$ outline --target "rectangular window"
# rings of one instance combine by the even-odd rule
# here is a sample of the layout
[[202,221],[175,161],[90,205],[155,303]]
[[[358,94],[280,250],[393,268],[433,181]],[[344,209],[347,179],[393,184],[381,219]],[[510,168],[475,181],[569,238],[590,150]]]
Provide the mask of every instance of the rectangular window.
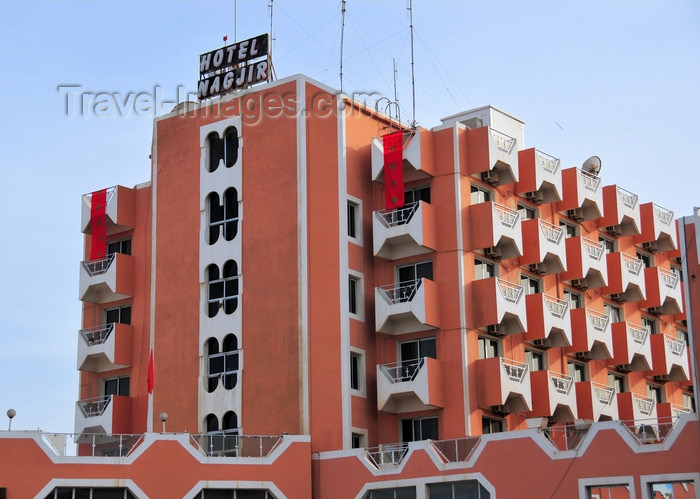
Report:
[[351,353],[350,358],[350,384],[351,389],[356,390],[360,390],[361,368],[362,360],[360,355],[356,353]]
[[401,420],[401,428],[402,442],[420,441],[430,439],[435,440],[439,440],[438,431],[438,418],[436,417],[429,417],[410,419]]
[[605,303],[604,306],[604,313],[610,318],[610,322],[618,322],[623,321],[623,317],[621,308]]
[[365,446],[365,435],[361,433],[357,433],[353,432],[351,435],[351,447],[354,449],[364,448]]
[[638,259],[642,260],[643,264],[645,268],[649,268],[653,266],[653,257],[651,254],[638,250],[637,249],[636,255]]
[[657,403],[663,403],[663,390],[661,386],[651,384],[647,384],[647,396],[653,400]]
[[693,395],[689,393],[682,393],[683,407],[687,409],[689,409],[694,413],[696,412],[696,408],[695,399]]
[[649,334],[657,334],[658,332],[658,328],[657,321],[648,317],[642,316],[641,323],[642,321],[642,326],[646,328],[649,332]]
[[625,384],[625,377],[621,374],[613,372],[608,372],[608,385],[615,389],[615,393],[620,394],[618,393],[623,393],[626,391]]
[[428,499],[490,499],[490,493],[476,480],[475,480],[428,484]]
[[420,262],[403,266],[397,268],[398,278],[398,282],[401,284],[414,283],[423,278],[431,280],[433,279],[433,264],[431,260],[427,262]]
[[504,420],[494,418],[482,417],[482,434],[486,434],[499,433],[504,431],[505,425]]
[[689,346],[689,338],[687,330],[679,328],[676,328],[676,336],[678,340],[684,342],[686,346]]
[[530,350],[525,350],[525,356],[527,365],[528,364],[530,371],[536,371],[541,370],[546,368],[545,355],[543,352]]
[[405,204],[408,205],[416,202],[423,201],[426,203],[430,204],[430,189],[428,185],[423,187],[415,188],[405,190],[404,195]]
[[103,380],[103,387],[105,396],[116,395],[125,396],[129,396],[130,388],[130,380],[129,376],[122,376],[120,377],[108,378]]
[[479,337],[478,340],[479,354],[479,358],[482,359],[491,358],[499,356],[499,344],[498,340],[492,338],[484,337]]
[[571,361],[567,361],[567,367],[568,375],[572,377],[574,382],[579,382],[587,380],[585,372],[585,365],[583,364]]
[[586,488],[587,492],[587,499],[630,499],[630,495],[629,486],[625,485],[603,485],[601,486],[591,486]]
[[526,295],[535,294],[540,292],[540,282],[539,280],[523,274],[521,277],[521,284],[523,288]]
[[475,279],[483,279],[495,276],[495,267],[493,263],[489,262],[479,259],[475,258],[474,262],[475,272]]
[[564,221],[560,220],[559,225],[564,231],[566,239],[567,238],[576,237],[578,234],[578,228],[575,226],[571,224]]
[[518,203],[517,206],[517,211],[519,212],[521,220],[528,220],[536,218],[536,210],[524,204]]
[[107,243],[107,255],[119,253],[127,255],[131,255],[131,238],[127,239],[114,241]]
[[568,302],[570,309],[576,309],[582,307],[582,303],[581,294],[565,289],[563,293],[564,297],[564,300]]
[[670,268],[672,273],[678,275],[678,282],[683,282],[683,273],[681,268],[677,267],[672,265]]
[[123,306],[110,309],[106,309],[104,312],[105,316],[105,324],[118,323],[130,325],[131,323],[131,306]]
[[612,253],[616,251],[615,246],[615,242],[614,240],[603,237],[599,237],[599,242],[603,243],[604,250],[605,254],[607,254]]
[[366,499],[416,499],[416,487],[401,487],[399,488],[377,489],[368,491],[370,493],[366,496]]
[[490,192],[475,185],[471,185],[471,204],[476,204],[491,201],[491,194]]
[[359,232],[357,224],[358,220],[358,212],[359,208],[358,204],[351,201],[347,201],[347,226],[348,236],[352,238],[357,238],[357,235]]
[[362,280],[359,276],[353,275],[349,275],[348,280],[348,310],[350,314],[358,315],[362,315],[363,305],[363,297]]

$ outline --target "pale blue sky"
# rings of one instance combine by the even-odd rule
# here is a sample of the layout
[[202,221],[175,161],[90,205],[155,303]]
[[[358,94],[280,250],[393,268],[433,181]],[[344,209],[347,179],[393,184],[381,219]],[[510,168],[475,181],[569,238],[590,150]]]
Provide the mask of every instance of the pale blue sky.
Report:
[[[83,247],[80,226],[81,194],[117,184],[130,186],[150,180],[149,156],[153,116],[121,115],[115,110],[106,117],[65,115],[66,94],[56,90],[59,85],[76,84],[86,92],[113,92],[126,99],[132,93],[158,91],[168,102],[176,99],[178,86],[195,93],[199,54],[221,46],[223,35],[234,38],[234,1],[211,2],[66,2],[0,1],[0,152],[0,210],[4,235],[0,241],[0,428],[6,427],[5,411],[12,406],[18,411],[12,428],[72,432],[77,385],[76,354],[81,305],[78,299],[78,269]],[[700,2],[622,2],[438,1],[414,0],[417,122],[424,127],[439,125],[439,118],[489,103],[525,121],[525,144],[562,158],[564,167],[577,166],[593,154],[603,158],[602,180],[639,194],[641,202],[653,201],[683,217],[700,203],[697,187],[700,179],[700,97]],[[396,59],[402,118],[411,120],[410,53],[407,1],[347,1],[344,89],[393,95],[392,58]],[[275,0],[273,60],[278,78],[301,72],[338,89],[339,85],[340,1],[298,2]],[[269,31],[268,0],[237,1],[236,35],[239,40]]]

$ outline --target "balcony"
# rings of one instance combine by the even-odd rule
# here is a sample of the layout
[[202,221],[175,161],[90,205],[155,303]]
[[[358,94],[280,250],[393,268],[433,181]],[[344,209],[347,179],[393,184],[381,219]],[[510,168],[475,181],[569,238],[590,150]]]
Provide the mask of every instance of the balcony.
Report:
[[75,421],[75,434],[100,433],[114,434],[127,433],[131,430],[131,400],[128,396],[112,395],[83,400],[76,402]]
[[[403,169],[405,182],[430,178],[434,175],[434,167],[431,160],[431,132],[421,129],[417,133],[410,135],[404,133],[403,146]],[[381,136],[372,140],[371,147],[372,179],[378,182],[384,183],[384,161],[383,144]]]
[[528,328],[525,336],[526,340],[534,342],[540,346],[551,347],[561,347],[570,346],[572,341],[569,304],[563,300],[542,293],[526,295],[527,324]]
[[518,194],[535,203],[547,203],[558,202],[562,200],[563,186],[560,159],[533,148],[518,151],[519,173],[519,179],[515,189]]
[[377,398],[378,410],[393,413],[401,413],[433,409],[443,407],[440,363],[435,359],[427,357],[424,358],[377,366]]
[[79,299],[86,302],[97,303],[104,303],[119,300],[133,296],[134,284],[134,264],[132,256],[116,253],[101,259],[81,262],[79,281]]
[[488,257],[496,259],[504,259],[522,256],[522,233],[520,219],[520,214],[516,211],[494,202],[486,202],[472,205],[467,208],[467,224],[470,228],[470,250],[476,250],[483,249]]
[[585,172],[575,167],[562,170],[563,194],[563,199],[557,206],[558,210],[565,212],[568,217],[580,222],[598,219],[603,216],[603,197],[600,178]]
[[620,420],[624,422],[642,443],[655,441],[658,437],[657,422],[656,404],[653,399],[630,392],[626,392],[617,394]]
[[655,334],[650,337],[651,345],[651,353],[653,361],[653,369],[651,374],[664,380],[681,382],[691,380],[690,375],[689,358],[687,346],[684,341],[675,338],[664,334]]
[[627,322],[617,322],[612,324],[613,348],[614,356],[607,364],[621,366],[624,370],[635,371],[647,371],[652,369],[652,351],[650,339],[650,334],[647,328]]
[[416,203],[412,203],[400,209],[375,211],[373,215],[373,239],[374,255],[391,260],[407,257],[434,251],[437,247],[437,234],[435,208],[429,204],[422,201]]
[[565,281],[570,281],[573,286],[582,289],[593,289],[603,287],[607,285],[607,262],[603,243],[594,241],[582,236],[566,238],[566,254],[567,270],[561,274],[561,279]]
[[130,366],[131,362],[132,336],[133,326],[117,323],[111,323],[85,329],[79,330],[77,365],[78,370],[92,372],[102,372]]
[[486,182],[493,185],[501,185],[510,184],[518,181],[518,146],[517,139],[486,126],[466,130],[467,154],[467,166],[468,174],[477,176]]
[[637,195],[615,185],[608,185],[603,188],[604,212],[604,217],[599,223],[600,227],[605,227],[608,232],[615,236],[631,236],[640,234],[641,228],[641,216]]
[[496,277],[476,280],[471,283],[472,289],[473,309],[472,318],[473,322],[472,328],[487,327],[490,333],[500,335],[510,335],[524,332],[527,328],[527,315],[523,289],[520,285],[514,284]]
[[523,255],[520,259],[520,265],[529,265],[531,271],[540,274],[554,274],[564,272],[567,266],[565,237],[563,229],[541,219],[522,220]]
[[593,421],[610,421],[619,419],[617,400],[615,389],[603,384],[588,381],[583,381],[575,384],[578,415],[579,418]]
[[433,329],[439,327],[438,291],[436,283],[424,278],[419,280],[375,288],[375,322],[377,331],[388,334],[400,334]]
[[[106,234],[108,235],[133,229],[136,225],[136,190],[120,186],[117,186],[106,189],[106,204],[105,208],[106,230]],[[84,234],[92,234],[91,221],[92,193],[82,195],[81,222],[81,229]]]
[[532,371],[530,375],[532,391],[532,417],[550,417],[556,422],[573,422],[577,417],[576,394],[572,377],[548,370]]
[[640,307],[647,308],[649,312],[658,315],[668,315],[679,314],[683,312],[683,304],[682,287],[680,281],[679,275],[669,270],[658,267],[650,267],[645,269],[646,299],[640,302]]
[[601,290],[602,294],[610,296],[614,300],[620,302],[637,302],[645,299],[646,295],[645,275],[644,270],[643,261],[635,256],[631,256],[621,252],[607,253],[608,285]]
[[641,234],[634,238],[635,244],[641,244],[643,248],[650,252],[663,251],[673,251],[678,249],[676,224],[673,211],[667,209],[652,203],[645,203],[640,205],[641,221]]
[[502,413],[524,413],[531,410],[532,404],[531,383],[527,364],[500,357],[481,359],[477,361],[479,396],[479,405],[481,409],[492,410]]
[[571,325],[573,333],[573,344],[569,351],[577,353],[577,356],[594,360],[602,360],[612,358],[612,331],[610,319],[607,315],[585,308],[571,309]]

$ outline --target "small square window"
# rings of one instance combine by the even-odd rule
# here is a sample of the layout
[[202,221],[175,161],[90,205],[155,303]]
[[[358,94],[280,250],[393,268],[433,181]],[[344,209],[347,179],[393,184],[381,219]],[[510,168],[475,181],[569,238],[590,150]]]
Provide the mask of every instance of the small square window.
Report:
[[599,237],[599,242],[603,243],[605,253],[607,254],[612,253],[616,251],[616,243],[614,240],[603,237]]
[[546,369],[545,353],[540,351],[529,350],[525,350],[525,357],[530,371],[536,371]]
[[475,279],[484,279],[496,276],[494,263],[479,259],[475,258],[474,262],[475,270]]
[[567,238],[576,237],[578,234],[578,227],[562,220],[560,220],[559,225],[564,231],[565,233],[565,237]]
[[564,300],[569,303],[569,308],[571,309],[582,308],[582,299],[580,294],[569,290],[565,289],[563,293],[564,295]]
[[491,358],[500,356],[499,355],[500,350],[499,345],[499,341],[493,338],[485,337],[478,337],[479,358],[482,359]]
[[353,432],[351,435],[351,447],[354,449],[358,449],[363,448],[367,445],[365,443],[366,437],[366,435],[362,433],[357,432]]
[[360,225],[359,223],[361,219],[360,207],[358,203],[348,200],[347,203],[347,233],[348,237],[355,239],[359,239],[360,229]]
[[577,362],[567,361],[567,367],[568,375],[571,376],[574,382],[579,382],[587,380],[585,371],[586,367],[585,365]]
[[505,421],[501,419],[482,417],[482,434],[486,434],[499,433],[505,431]]
[[636,255],[638,259],[642,260],[643,264],[645,268],[649,268],[653,266],[654,265],[653,261],[653,257],[651,254],[638,250],[637,249]]
[[540,293],[540,282],[539,280],[523,274],[521,277],[521,284],[526,295],[535,294]]
[[609,318],[611,323],[614,322],[618,322],[623,321],[623,316],[621,308],[606,303],[604,306],[604,312]]
[[658,325],[656,320],[648,317],[642,316],[642,326],[648,330],[650,335],[651,334],[657,334],[658,332]]
[[471,185],[471,204],[476,204],[491,201],[491,193],[488,191],[476,185]]
[[663,389],[660,385],[648,384],[647,387],[647,396],[651,399],[656,403],[662,403],[664,396]]
[[519,212],[521,220],[528,220],[533,219],[537,217],[536,209],[521,203],[517,203],[517,211]]
[[626,392],[626,387],[625,376],[619,373],[615,372],[608,372],[608,385],[615,389],[615,393],[622,393]]

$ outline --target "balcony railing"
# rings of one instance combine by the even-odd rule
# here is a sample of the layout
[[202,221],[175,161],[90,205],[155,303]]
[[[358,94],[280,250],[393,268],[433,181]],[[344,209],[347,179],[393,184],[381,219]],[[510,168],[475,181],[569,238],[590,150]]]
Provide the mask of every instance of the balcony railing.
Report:
[[517,285],[501,279],[497,278],[498,287],[504,299],[509,302],[514,303],[518,303],[522,295],[523,291],[522,286]]
[[620,200],[624,205],[630,209],[635,207],[637,203],[638,199],[637,195],[618,186],[617,189],[618,196]]
[[582,242],[585,249],[590,258],[595,260],[600,261],[604,253],[604,247],[603,243],[597,242],[584,237],[582,237]]
[[196,448],[203,454],[209,457],[244,457],[263,458],[268,456],[282,441],[283,436],[273,436],[243,435],[239,434],[240,429],[230,429],[232,430],[217,431],[208,433],[191,435],[191,441]]
[[[116,186],[112,186],[112,187],[106,189],[106,200],[105,204],[108,205],[116,191]],[[90,205],[93,193],[88,193],[83,195],[83,196],[86,200],[90,200]]]
[[506,226],[508,228],[512,229],[518,221],[519,217],[519,212],[497,203],[493,203],[494,209],[502,225]]
[[468,460],[477,445],[482,438],[478,436],[476,437],[469,437],[446,440],[442,440],[436,441],[430,439],[429,444],[434,448],[445,463],[456,462],[463,462]]
[[102,396],[78,401],[78,404],[81,410],[85,417],[94,417],[102,415],[105,411],[109,404],[111,400],[111,396]]
[[559,244],[562,238],[563,234],[563,228],[554,225],[544,220],[540,219],[539,224],[541,230],[546,240],[554,244]]
[[101,259],[97,260],[83,261],[82,264],[85,269],[91,277],[92,277],[106,273],[115,258],[115,252]]
[[671,411],[672,417],[677,418],[681,415],[684,414],[689,414],[693,412],[692,409],[686,407],[673,404],[672,403],[670,407]]
[[501,132],[491,129],[491,134],[494,141],[498,148],[502,151],[508,154],[511,152],[515,143],[515,138],[509,136]]
[[655,402],[652,398],[644,397],[634,394],[633,395],[633,400],[637,410],[644,416],[650,416],[652,413],[654,408]]
[[591,191],[595,192],[600,184],[600,177],[594,176],[584,171],[579,169],[578,171],[581,182],[585,188]]
[[[131,454],[134,449],[144,441],[144,434],[116,434],[94,433],[85,434],[65,433],[50,433],[42,432],[42,439],[57,456],[102,457],[125,457]],[[91,453],[86,453],[89,448]]]
[[418,202],[410,203],[401,208],[393,210],[382,210],[378,212],[388,227],[393,227],[406,224],[411,220],[419,205],[419,201]]
[[422,279],[417,279],[413,281],[407,281],[396,284],[383,286],[378,288],[390,304],[394,304],[411,301],[422,282]]
[[641,270],[643,267],[643,261],[635,257],[621,253],[623,263],[626,270],[636,276],[640,274]]
[[551,315],[559,319],[563,318],[569,306],[567,301],[556,298],[545,294],[544,299],[545,304]]
[[574,425],[566,425],[562,426],[557,426],[542,428],[539,430],[555,448],[560,451],[577,450],[583,439],[589,431],[589,427],[577,427]]
[[586,312],[590,325],[597,331],[601,332],[606,329],[610,320],[609,316],[592,310],[587,309]]
[[502,368],[507,377],[512,381],[519,383],[521,383],[528,371],[528,365],[524,363],[519,362],[501,357],[500,360]]
[[105,342],[110,335],[114,329],[114,324],[112,323],[102,325],[84,329],[80,330],[81,335],[89,347],[101,344]]
[[537,162],[542,168],[549,173],[554,174],[558,169],[560,165],[560,159],[550,155],[538,150],[535,151]]
[[672,354],[681,357],[684,353],[686,345],[684,341],[676,339],[668,335],[664,335],[665,342],[668,349]]
[[627,329],[631,336],[634,342],[641,345],[645,343],[648,337],[649,333],[649,327],[642,327],[633,325],[628,323],[627,325]]
[[672,211],[654,204],[653,207],[655,216],[664,224],[670,226],[673,220],[674,212]]
[[606,385],[598,383],[592,382],[593,387],[593,391],[595,395],[600,403],[609,406],[613,404],[615,393],[615,389]]
[[380,469],[386,467],[393,467],[399,465],[407,453],[408,449],[408,443],[398,443],[394,444],[386,444],[373,448],[369,448],[365,450],[365,456],[375,468]]
[[666,287],[671,289],[675,289],[677,285],[678,281],[678,274],[666,269],[658,267],[658,269],[662,280]]
[[398,383],[402,382],[413,381],[424,364],[424,358],[407,361],[402,361],[394,363],[386,364],[381,365],[381,369],[393,383]]
[[549,371],[549,377],[552,384],[557,392],[566,395],[568,395],[571,389],[573,378],[569,376],[551,371]]

